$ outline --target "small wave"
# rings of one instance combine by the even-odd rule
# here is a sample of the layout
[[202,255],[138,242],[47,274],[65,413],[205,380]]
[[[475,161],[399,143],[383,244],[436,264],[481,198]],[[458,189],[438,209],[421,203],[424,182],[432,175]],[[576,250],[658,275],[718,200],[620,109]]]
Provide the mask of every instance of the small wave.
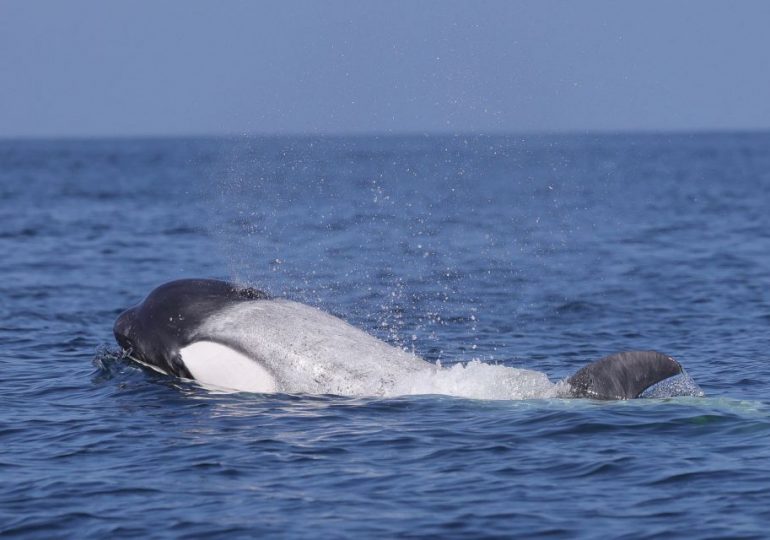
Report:
[[569,314],[581,315],[597,313],[602,313],[603,305],[594,302],[579,300],[570,300],[572,301],[567,301],[558,306],[554,310],[555,315],[571,315]]
[[107,381],[122,375],[130,373],[135,374],[142,371],[139,367],[132,363],[127,361],[127,356],[124,351],[117,349],[112,349],[106,346],[101,346],[97,351],[95,356],[92,361],[95,370],[92,374],[92,381],[97,383]]

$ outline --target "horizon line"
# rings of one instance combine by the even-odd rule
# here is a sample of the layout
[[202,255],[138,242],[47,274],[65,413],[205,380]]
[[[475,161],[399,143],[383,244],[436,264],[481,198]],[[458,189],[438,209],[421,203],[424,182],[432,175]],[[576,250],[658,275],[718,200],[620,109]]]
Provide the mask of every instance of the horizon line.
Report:
[[521,131],[505,130],[429,131],[408,130],[398,131],[322,131],[250,132],[173,133],[119,134],[76,134],[0,135],[0,142],[52,142],[112,140],[129,140],[216,139],[222,140],[235,139],[328,139],[363,138],[452,138],[471,137],[484,138],[574,137],[643,136],[680,136],[749,135],[770,134],[770,127],[756,128],[672,128],[660,129],[638,128],[634,129],[538,130]]

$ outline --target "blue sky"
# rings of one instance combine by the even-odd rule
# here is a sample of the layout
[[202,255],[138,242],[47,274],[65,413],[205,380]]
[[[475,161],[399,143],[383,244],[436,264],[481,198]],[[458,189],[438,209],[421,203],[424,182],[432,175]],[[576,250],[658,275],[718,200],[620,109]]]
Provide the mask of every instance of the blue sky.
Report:
[[97,1],[93,0],[0,0],[0,137],[30,137],[269,133],[425,133],[770,129],[770,1],[739,1],[513,1],[283,1],[279,2],[170,0]]

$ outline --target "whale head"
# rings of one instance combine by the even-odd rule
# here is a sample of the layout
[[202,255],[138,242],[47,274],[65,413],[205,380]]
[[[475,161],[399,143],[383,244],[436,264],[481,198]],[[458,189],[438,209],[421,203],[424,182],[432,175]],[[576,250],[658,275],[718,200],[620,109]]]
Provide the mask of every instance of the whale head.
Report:
[[191,375],[179,352],[195,340],[197,330],[205,319],[214,313],[236,303],[267,299],[267,293],[251,288],[243,288],[228,282],[208,279],[183,279],[167,283],[156,288],[141,302],[120,314],[115,323],[113,329],[116,341],[128,356],[139,363],[163,373],[191,379]]

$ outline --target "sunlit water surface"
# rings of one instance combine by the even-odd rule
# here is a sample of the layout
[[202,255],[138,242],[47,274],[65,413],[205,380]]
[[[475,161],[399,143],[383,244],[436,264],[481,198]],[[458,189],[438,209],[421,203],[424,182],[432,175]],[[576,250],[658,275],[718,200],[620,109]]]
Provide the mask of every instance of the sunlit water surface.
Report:
[[[700,136],[284,138],[237,140],[125,140],[0,142],[0,360],[3,395],[0,401],[0,535],[30,538],[284,537],[288,538],[451,537],[656,538],[766,537],[770,518],[770,218],[770,134]],[[479,400],[436,394],[384,398],[301,395],[225,394],[144,371],[119,358],[110,332],[116,315],[165,280],[195,276],[227,278],[327,310],[384,340],[454,370],[438,391],[451,394],[451,384],[472,385]],[[708,397],[612,402],[553,399],[499,399],[489,370],[456,365],[473,360],[545,373],[555,383],[595,358],[627,349],[658,349],[680,359]]]

